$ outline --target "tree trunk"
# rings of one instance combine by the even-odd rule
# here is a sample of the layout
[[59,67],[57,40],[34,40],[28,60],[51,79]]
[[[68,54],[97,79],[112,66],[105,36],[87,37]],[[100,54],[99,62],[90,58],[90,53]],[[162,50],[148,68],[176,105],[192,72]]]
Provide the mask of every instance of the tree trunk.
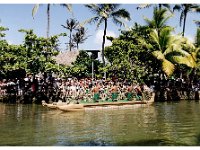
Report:
[[185,30],[186,20],[187,16],[187,12],[185,10],[184,13],[184,19],[183,28],[183,32],[182,36],[184,37]]
[[71,38],[72,30],[70,30],[70,35],[69,44],[69,48],[71,52],[71,46],[72,48],[71,42]]
[[[106,35],[107,25],[107,19],[105,19],[105,24],[103,37],[102,48],[102,59],[103,65],[105,68],[105,64],[104,51],[105,39]],[[106,78],[106,72],[104,72],[104,78]]]
[[50,4],[48,4],[47,7],[47,38],[49,38],[50,26]]
[[77,51],[79,48],[79,44],[77,42]]
[[159,10],[163,9],[162,8],[162,4],[159,4]]

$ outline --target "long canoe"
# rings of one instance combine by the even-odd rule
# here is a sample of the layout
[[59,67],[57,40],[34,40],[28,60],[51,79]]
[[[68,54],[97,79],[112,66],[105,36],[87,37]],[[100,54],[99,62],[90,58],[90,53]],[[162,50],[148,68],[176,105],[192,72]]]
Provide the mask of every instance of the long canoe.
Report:
[[150,105],[154,103],[155,93],[152,93],[152,95],[150,99],[148,100],[138,101],[132,100],[134,101],[122,101],[110,102],[92,103],[73,104],[69,104],[60,102],[49,104],[48,104],[43,101],[42,104],[44,106],[46,106],[50,108],[62,110],[61,111],[71,112],[84,111],[90,110],[107,109],[111,109],[124,108],[128,108],[136,106]]

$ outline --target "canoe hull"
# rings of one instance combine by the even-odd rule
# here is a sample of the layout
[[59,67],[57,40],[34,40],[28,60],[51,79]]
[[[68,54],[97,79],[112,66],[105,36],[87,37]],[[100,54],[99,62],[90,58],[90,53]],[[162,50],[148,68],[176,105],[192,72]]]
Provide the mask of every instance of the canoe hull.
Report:
[[43,101],[43,106],[46,106],[50,108],[56,108],[62,111],[71,112],[76,112],[89,110],[93,110],[112,109],[129,108],[133,108],[137,106],[140,107],[140,106],[144,106],[153,104],[155,95],[155,93],[153,93],[151,99],[147,101],[136,101],[118,102],[110,102],[96,103],[78,104],[66,104],[60,105],[62,104],[57,105],[53,104],[45,104]]

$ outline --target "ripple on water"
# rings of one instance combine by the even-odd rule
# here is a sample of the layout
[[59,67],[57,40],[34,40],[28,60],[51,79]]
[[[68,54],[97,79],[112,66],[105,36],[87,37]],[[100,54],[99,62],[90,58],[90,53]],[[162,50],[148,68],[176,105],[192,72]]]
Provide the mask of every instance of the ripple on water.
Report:
[[157,145],[161,146],[176,145],[174,146],[183,145],[181,146],[190,145],[200,145],[200,107],[199,103],[182,101],[181,102],[171,103],[157,103],[153,106],[137,108],[138,109],[107,109],[103,110],[73,113],[64,113],[58,110],[50,110],[40,106],[24,105],[17,106],[13,105],[5,106],[1,107],[0,120],[1,124],[0,125],[0,145],[42,145],[49,146],[53,145],[74,146],[146,146],[153,146]]

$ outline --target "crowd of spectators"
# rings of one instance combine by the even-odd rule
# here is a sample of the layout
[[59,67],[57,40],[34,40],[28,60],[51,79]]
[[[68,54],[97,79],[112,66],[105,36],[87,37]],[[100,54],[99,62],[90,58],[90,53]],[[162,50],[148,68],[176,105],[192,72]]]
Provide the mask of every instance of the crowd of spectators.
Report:
[[15,95],[20,96],[29,95],[33,97],[31,98],[37,97],[42,94],[44,99],[53,101],[57,101],[61,99],[63,101],[70,101],[71,99],[75,99],[87,101],[97,101],[101,100],[105,101],[110,100],[114,101],[117,100],[130,100],[134,98],[140,100],[144,99],[149,97],[144,97],[145,92],[151,93],[153,89],[144,84],[138,84],[130,82],[131,81],[107,80],[102,79],[98,80],[89,78],[80,79],[74,78],[60,79],[62,78],[47,78],[45,79],[41,77],[37,76],[33,77],[34,76],[27,76],[27,77],[20,79],[4,80],[6,79],[0,81],[0,96],[11,95]]

